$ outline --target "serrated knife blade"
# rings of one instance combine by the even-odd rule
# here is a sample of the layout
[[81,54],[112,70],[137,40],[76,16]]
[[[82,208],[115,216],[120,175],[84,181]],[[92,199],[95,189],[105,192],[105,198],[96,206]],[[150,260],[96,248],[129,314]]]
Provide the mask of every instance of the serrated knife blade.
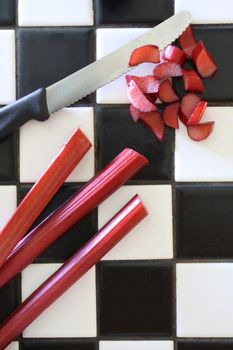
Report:
[[46,120],[49,116],[62,108],[70,105],[129,71],[132,67],[128,66],[129,57],[134,49],[143,45],[152,44],[156,45],[162,49],[179,37],[192,20],[191,14],[187,11],[183,11],[171,17],[142,35],[133,40],[111,53],[85,67],[50,86],[46,88],[41,88],[30,94],[5,107],[0,110],[0,139],[4,137],[31,119],[35,119],[41,121]]

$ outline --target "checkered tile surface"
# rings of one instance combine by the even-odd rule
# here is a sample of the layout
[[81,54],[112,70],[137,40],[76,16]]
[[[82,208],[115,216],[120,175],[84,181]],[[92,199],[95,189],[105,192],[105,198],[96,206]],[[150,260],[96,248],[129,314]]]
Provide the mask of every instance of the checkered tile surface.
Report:
[[[148,157],[150,165],[108,199],[102,205],[73,227],[31,265],[0,291],[0,321],[4,320],[28,295],[78,249],[135,193],[139,193],[151,214],[109,253],[61,298],[28,327],[7,349],[16,350],[233,350],[233,344],[233,140],[233,0],[15,0],[0,0],[0,105],[5,105],[41,86],[47,86],[113,50],[177,12],[185,9],[192,12],[195,37],[204,41],[216,60],[219,70],[214,79],[205,81],[205,97],[209,103],[206,119],[217,121],[212,137],[200,144],[190,141],[182,125],[177,133],[167,129],[164,144],[159,143],[142,124],[134,124],[129,116],[124,78],[120,78],[42,123],[32,121],[0,143],[0,227],[2,227],[71,132],[79,125],[95,146],[75,170],[38,219],[35,225],[62,203],[125,147],[131,147]],[[150,73],[150,64],[136,69],[135,74]],[[181,83],[177,80],[176,88],[182,96]]]

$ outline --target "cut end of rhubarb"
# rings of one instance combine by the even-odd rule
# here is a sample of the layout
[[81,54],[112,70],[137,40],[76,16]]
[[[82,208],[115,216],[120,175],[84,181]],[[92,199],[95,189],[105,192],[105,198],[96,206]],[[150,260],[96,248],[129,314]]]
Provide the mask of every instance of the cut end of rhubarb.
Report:
[[166,79],[168,78],[182,76],[182,69],[180,65],[176,63],[172,62],[163,62],[155,67],[153,71],[154,76],[158,79]]
[[195,141],[202,141],[208,138],[208,137],[211,133],[213,131],[214,123],[215,122],[209,122],[201,124],[200,124],[193,126],[187,126],[187,131],[190,138]]
[[140,110],[136,108],[132,103],[130,106],[130,114],[134,122],[137,122],[139,118]]
[[139,119],[146,125],[150,128],[158,140],[162,142],[164,138],[165,126],[163,121],[158,111],[153,111],[155,112],[144,113],[140,113],[140,115]]
[[200,96],[197,95],[193,93],[188,93],[182,98],[181,103],[181,111],[184,116],[185,116],[188,120],[191,115],[200,101],[201,100]]
[[198,74],[193,70],[189,70],[183,69],[183,79],[184,87],[185,91],[190,91],[194,92],[201,93],[204,91],[204,86]]
[[186,58],[185,54],[182,50],[177,47],[172,45],[168,45],[164,51],[162,57],[163,60],[176,63],[182,66],[184,63]]
[[167,103],[171,103],[179,100],[179,98],[174,91],[172,87],[171,82],[169,79],[167,79],[161,83],[159,88],[158,95],[158,96],[162,102]]
[[180,102],[175,102],[165,107],[163,114],[163,119],[165,124],[170,127],[177,129],[179,128],[179,121],[178,123],[179,117],[179,113]]
[[178,40],[181,47],[184,51],[186,55],[186,57],[191,59],[192,57],[192,52],[194,48],[196,45],[196,41],[194,38],[191,26],[188,26],[184,32],[181,35]]
[[133,80],[138,86],[141,91],[145,94],[157,93],[159,88],[159,82],[154,75],[149,75],[141,77],[129,75],[127,75],[125,76],[128,87],[130,83]]
[[137,84],[132,80],[131,80],[127,89],[127,94],[130,101],[136,108],[143,112],[147,112],[154,111],[157,109],[155,105],[149,101],[143,93],[139,88]]
[[154,45],[146,45],[135,49],[131,55],[129,62],[129,66],[134,66],[145,62],[158,63],[160,62],[160,52],[158,47]]
[[188,126],[193,125],[197,125],[201,120],[205,111],[207,106],[207,102],[205,101],[200,101],[193,112],[188,120],[187,124]]
[[214,75],[217,69],[217,67],[213,59],[201,41],[199,41],[197,45],[195,47],[192,53],[192,56],[199,74],[204,78],[208,78]]

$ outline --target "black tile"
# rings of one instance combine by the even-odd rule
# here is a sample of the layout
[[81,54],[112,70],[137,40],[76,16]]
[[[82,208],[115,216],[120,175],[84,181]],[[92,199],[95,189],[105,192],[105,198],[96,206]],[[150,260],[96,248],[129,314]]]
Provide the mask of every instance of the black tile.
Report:
[[157,140],[153,134],[146,126],[141,123],[134,123],[129,113],[129,106],[119,108],[99,107],[97,110],[97,116],[96,120],[97,126],[97,137],[98,143],[97,150],[98,168],[100,169],[118,154],[126,147],[130,147],[146,156],[150,162],[150,165],[138,173],[134,178],[138,180],[169,180],[172,175],[173,154],[172,147],[173,131],[167,127],[165,139],[163,143]]
[[15,21],[15,0],[0,0],[0,25],[14,25]]
[[22,350],[94,350],[96,349],[96,345],[95,340],[91,340],[87,339],[83,340],[73,339],[63,339],[57,338],[59,339],[52,338],[54,339],[23,339],[21,347]]
[[96,19],[98,24],[140,24],[155,25],[163,21],[169,17],[173,15],[173,0],[144,0],[142,5],[142,0],[96,0]]
[[[22,96],[40,87],[52,85],[51,84],[82,68],[93,61],[94,39],[94,35],[93,30],[85,29],[23,29],[19,31],[18,57],[19,63],[19,95]],[[93,97],[89,96],[84,99],[85,102],[90,102]]]
[[[58,262],[63,261],[70,257],[90,239],[96,231],[97,225],[97,215],[95,210],[77,223],[71,228],[59,239],[39,257],[37,258],[36,262]],[[66,184],[62,186],[62,187],[54,197],[36,221],[32,227],[33,228],[38,224],[59,206],[63,203],[80,188],[80,186],[71,184]],[[31,187],[32,186],[26,185],[20,185],[20,199],[22,199],[26,194]]]
[[5,182],[11,181],[15,181],[16,179],[16,135],[14,134],[7,137],[0,141],[0,181]]
[[17,284],[19,281],[15,277],[14,279],[5,285],[4,287],[0,288],[0,323],[2,323],[14,310],[17,307],[18,303],[17,289],[18,291]]
[[233,241],[232,231],[233,223],[233,186],[225,184],[219,185],[214,185],[183,185],[177,186],[176,193],[176,233],[177,237],[176,242],[178,258],[233,258],[233,253],[232,249]]
[[[218,67],[216,74],[210,79],[203,79],[205,89],[203,95],[202,93],[203,98],[210,102],[233,102],[232,84],[233,76],[232,64],[233,58],[233,48],[232,44],[233,30],[233,25],[200,26],[196,25],[193,27],[196,40],[202,40],[206,47],[213,57]],[[183,84],[182,77],[178,79],[174,79],[174,83],[177,90],[180,96],[184,95],[183,88]]]
[[233,348],[233,341],[231,340],[216,340],[212,339],[214,340],[181,340],[177,342],[177,350],[232,350]]
[[103,262],[98,265],[98,274],[99,314],[100,336],[114,336],[118,335],[123,336],[171,336],[172,328],[172,264],[168,262],[143,261],[123,262]]

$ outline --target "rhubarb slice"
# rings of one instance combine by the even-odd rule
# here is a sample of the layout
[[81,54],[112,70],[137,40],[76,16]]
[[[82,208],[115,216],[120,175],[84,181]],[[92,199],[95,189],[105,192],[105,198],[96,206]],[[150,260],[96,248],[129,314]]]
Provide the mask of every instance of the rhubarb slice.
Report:
[[125,76],[128,87],[129,85],[132,80],[136,83],[139,88],[144,94],[157,93],[159,88],[159,81],[153,75],[149,75],[141,77],[134,76],[130,75],[127,75]]
[[63,204],[51,214],[40,224],[22,239],[7,260],[0,269],[0,288],[33,261],[47,248],[77,222],[100,204],[104,200],[139,171],[148,164],[148,160],[140,154],[131,149],[125,149],[115,158],[98,174],[93,178]]
[[202,81],[197,73],[193,70],[189,70],[183,69],[183,79],[184,87],[185,91],[190,91],[200,93],[202,93],[204,89],[204,85],[203,85]]
[[190,117],[193,112],[200,101],[201,99],[199,96],[193,93],[188,93],[182,98],[181,103],[181,111],[187,119]]
[[91,143],[90,142],[80,129],[77,129],[65,144],[44,173],[42,175],[18,207],[15,212],[0,233],[0,267],[20,240],[25,234],[45,207],[61,186],[69,175],[91,147]]
[[160,52],[158,47],[154,45],[146,45],[135,49],[132,53],[128,64],[130,65],[128,66],[134,66],[145,62],[158,63],[160,62]]
[[184,51],[186,55],[186,57],[191,59],[192,57],[192,52],[194,48],[196,45],[196,41],[194,38],[191,26],[188,26],[184,32],[181,35],[178,40],[181,47]]
[[199,74],[204,78],[208,78],[212,76],[216,71],[217,67],[212,57],[205,47],[201,40],[199,41],[197,45],[195,47],[192,53],[192,57],[194,61]]
[[177,63],[178,64],[181,66],[184,64],[186,57],[183,51],[177,47],[172,45],[168,45],[164,51],[162,56],[163,60]]
[[205,101],[200,101],[191,115],[188,120],[187,124],[188,126],[193,125],[197,125],[200,121],[201,120],[203,115],[205,111],[207,106],[207,102]]
[[175,102],[165,107],[165,108],[163,112],[163,119],[165,124],[170,127],[177,129],[179,128],[179,121],[178,123],[179,115],[178,111],[179,113],[180,102]]
[[171,82],[168,78],[161,83],[159,87],[158,96],[161,101],[165,103],[171,103],[179,100],[179,98],[174,91],[172,87]]
[[195,141],[200,141],[204,140],[210,135],[212,131],[214,126],[214,122],[212,121],[213,122],[209,122],[187,127],[187,131],[190,138]]
[[62,295],[90,269],[131,230],[146,217],[147,212],[139,197],[136,195],[93,237],[75,254],[66,262],[22,303],[7,319],[0,327],[0,348],[3,349],[13,340],[41,314],[45,310]]
[[161,141],[163,141],[165,128],[164,123],[158,111],[153,111],[155,112],[144,113],[140,113],[139,120],[140,120],[151,129],[155,136]]
[[132,103],[130,106],[130,114],[134,122],[137,122],[139,118],[139,114],[142,112],[136,108]]
[[182,71],[181,66],[176,63],[172,62],[164,62],[156,66],[155,67],[153,71],[154,76],[158,79],[166,79],[168,78],[182,76]]
[[132,80],[131,80],[127,88],[127,95],[129,99],[130,102],[138,109],[143,112],[147,112],[154,111],[157,109],[155,105],[149,101],[140,89],[136,83]]

